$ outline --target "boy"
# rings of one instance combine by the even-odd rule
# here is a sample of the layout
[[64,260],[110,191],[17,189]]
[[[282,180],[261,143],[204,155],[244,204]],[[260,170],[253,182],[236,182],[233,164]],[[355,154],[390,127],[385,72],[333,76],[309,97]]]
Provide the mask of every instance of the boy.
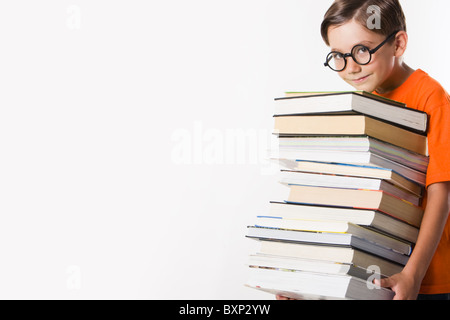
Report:
[[[450,299],[450,223],[447,223],[450,207],[450,97],[440,84],[420,69],[414,70],[404,63],[402,57],[406,49],[408,40],[404,13],[398,0],[336,0],[325,15],[321,30],[322,36],[326,44],[331,47],[331,52],[327,57],[325,65],[338,73],[341,78],[356,89],[374,93],[404,103],[409,107],[424,111],[431,117],[428,135],[429,143],[430,162],[427,174],[427,197],[424,216],[418,240],[408,263],[402,272],[387,279],[382,279],[377,285],[391,288],[395,293],[395,299]],[[379,26],[373,23],[374,8],[379,8]],[[278,300],[284,298],[277,295]]]

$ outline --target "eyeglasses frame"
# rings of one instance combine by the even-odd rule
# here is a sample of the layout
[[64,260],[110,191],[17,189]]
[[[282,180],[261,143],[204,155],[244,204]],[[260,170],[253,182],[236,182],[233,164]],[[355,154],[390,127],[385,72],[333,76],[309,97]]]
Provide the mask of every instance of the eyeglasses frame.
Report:
[[[355,45],[352,49],[350,53],[343,54],[343,53],[337,51],[333,51],[328,54],[324,66],[327,67],[336,72],[340,72],[346,69],[347,65],[347,58],[350,57],[359,65],[365,65],[369,64],[372,60],[372,55],[374,54],[380,49],[389,41],[395,36],[396,36],[399,31],[396,31],[390,35],[379,45],[375,48],[371,50],[366,46],[359,44]],[[355,58],[352,53],[356,47],[363,47],[367,49],[370,54],[370,58],[368,62],[366,63],[359,63]],[[332,53],[337,53],[342,55],[345,62],[344,67],[340,70],[336,70],[332,68],[329,64],[330,59],[329,58]]]

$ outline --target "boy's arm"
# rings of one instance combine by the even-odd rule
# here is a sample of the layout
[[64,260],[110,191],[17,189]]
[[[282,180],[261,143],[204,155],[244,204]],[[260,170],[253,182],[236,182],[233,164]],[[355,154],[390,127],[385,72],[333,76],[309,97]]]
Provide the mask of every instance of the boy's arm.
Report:
[[389,278],[381,280],[378,284],[382,287],[390,287],[396,294],[394,299],[399,300],[416,299],[420,289],[421,283],[427,271],[442,236],[445,225],[449,215],[450,207],[449,201],[450,197],[450,182],[442,182],[433,184],[428,187],[428,199],[417,242],[412,254],[407,264],[402,272]]

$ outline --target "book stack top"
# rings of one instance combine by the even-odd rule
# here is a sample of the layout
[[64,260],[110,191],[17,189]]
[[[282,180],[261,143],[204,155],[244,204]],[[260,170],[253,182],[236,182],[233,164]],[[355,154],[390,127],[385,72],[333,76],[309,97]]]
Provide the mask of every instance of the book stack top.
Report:
[[318,114],[322,115],[327,114],[360,114],[368,116],[378,120],[385,121],[396,126],[415,131],[421,134],[426,135],[428,127],[428,115],[424,112],[408,108],[405,104],[363,91],[353,91],[349,92],[317,93],[310,92],[308,93],[286,93],[287,97],[275,99],[276,103],[275,117],[285,115],[311,115]]
[[374,277],[387,277],[400,272],[406,264],[417,240],[423,213],[422,203],[428,159],[427,135],[428,117],[425,113],[407,108],[405,105],[364,92],[336,92],[332,93],[290,93],[284,98],[275,99],[275,133],[279,138],[279,148],[272,154],[282,167],[279,182],[285,185],[289,190],[285,199],[271,202],[269,212],[256,217],[254,225],[248,227],[247,237],[261,241],[260,251],[249,256],[249,287],[294,298],[329,299],[392,299],[394,293],[387,289],[373,288],[372,281]]

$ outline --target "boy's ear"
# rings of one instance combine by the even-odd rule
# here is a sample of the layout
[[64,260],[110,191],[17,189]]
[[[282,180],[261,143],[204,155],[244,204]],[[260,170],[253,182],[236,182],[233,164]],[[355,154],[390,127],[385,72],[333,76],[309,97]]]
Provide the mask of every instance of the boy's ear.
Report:
[[395,51],[394,55],[397,57],[402,57],[405,52],[407,47],[408,41],[408,36],[406,32],[405,31],[401,31],[399,32],[398,32],[395,38]]

